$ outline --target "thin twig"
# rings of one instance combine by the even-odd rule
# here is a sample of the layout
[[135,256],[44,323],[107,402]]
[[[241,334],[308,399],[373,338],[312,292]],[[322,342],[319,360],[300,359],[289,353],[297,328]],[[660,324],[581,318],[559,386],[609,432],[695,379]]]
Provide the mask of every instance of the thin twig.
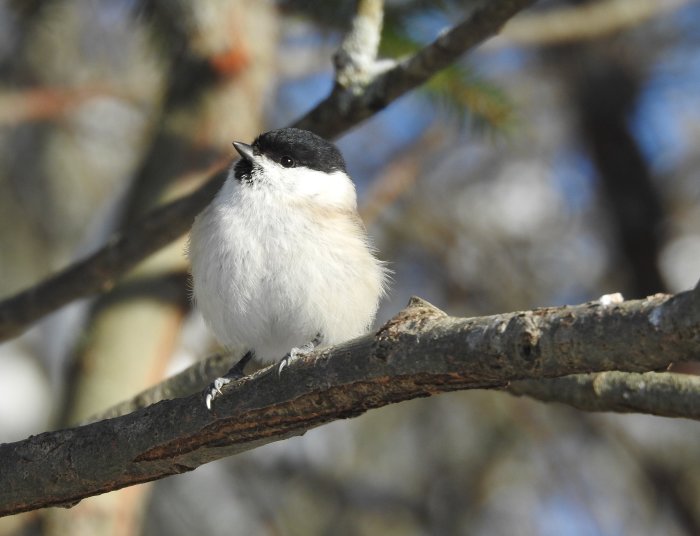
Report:
[[505,23],[519,11],[533,3],[535,0],[493,0],[476,7],[465,20],[442,34],[434,41],[415,54],[376,74],[362,92],[348,91],[338,84],[327,98],[306,115],[294,123],[295,127],[311,130],[326,138],[333,138],[383,109],[399,97],[421,85],[435,74],[460,58],[463,54],[497,33]]

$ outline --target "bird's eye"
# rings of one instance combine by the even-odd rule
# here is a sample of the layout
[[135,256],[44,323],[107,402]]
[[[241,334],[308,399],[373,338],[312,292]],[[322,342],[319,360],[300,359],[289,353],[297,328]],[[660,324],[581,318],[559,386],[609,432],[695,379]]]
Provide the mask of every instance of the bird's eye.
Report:
[[280,160],[281,165],[286,168],[290,168],[295,166],[295,162],[291,157],[287,156],[283,156]]

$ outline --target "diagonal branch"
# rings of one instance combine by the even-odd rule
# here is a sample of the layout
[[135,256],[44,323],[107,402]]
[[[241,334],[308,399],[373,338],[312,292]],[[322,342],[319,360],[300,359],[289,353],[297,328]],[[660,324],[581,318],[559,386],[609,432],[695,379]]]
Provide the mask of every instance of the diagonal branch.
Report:
[[378,332],[294,361],[280,373],[275,365],[226,387],[213,412],[207,412],[201,395],[164,401],[127,415],[72,429],[41,434],[20,442],[0,445],[0,516],[48,506],[69,505],[82,498],[192,470],[201,464],[299,434],[330,421],[356,416],[368,410],[404,400],[462,389],[502,388],[514,380],[548,378],[607,370],[640,372],[663,368],[671,362],[697,358],[700,345],[700,289],[671,296],[658,296],[605,307],[599,303],[542,309],[476,318],[453,318],[417,298]]
[[[209,182],[193,193],[152,212],[122,234],[115,237],[99,251],[53,275],[38,284],[0,302],[0,341],[19,335],[31,324],[43,316],[73,301],[111,288],[115,281],[146,257],[188,231],[195,216],[208,204],[225,179],[226,172],[220,171],[213,174]],[[314,131],[327,138],[334,138],[371,116],[407,92],[419,86],[440,70],[457,60],[460,56],[497,32],[507,20],[535,0],[492,0],[473,10],[468,18],[442,35],[415,55],[400,62],[393,67],[375,74],[362,90],[354,87],[350,91],[337,84],[332,93],[313,110],[292,125]]]
[[442,34],[433,42],[411,56],[375,75],[367,84],[364,91],[359,92],[354,86],[350,92],[338,83],[329,96],[306,115],[297,121],[293,126],[314,131],[324,137],[333,138],[375,114],[403,95],[421,85],[438,72],[458,60],[466,51],[470,50],[497,33],[505,23],[519,11],[533,3],[534,0],[493,0],[476,7],[465,20]]

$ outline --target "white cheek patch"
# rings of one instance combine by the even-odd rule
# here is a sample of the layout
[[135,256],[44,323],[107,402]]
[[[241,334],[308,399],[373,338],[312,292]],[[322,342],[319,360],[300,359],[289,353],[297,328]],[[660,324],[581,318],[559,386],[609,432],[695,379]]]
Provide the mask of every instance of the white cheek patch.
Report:
[[274,184],[279,183],[278,168],[282,168],[272,160],[262,154],[261,156],[256,156],[253,165],[253,174],[260,183]]
[[342,171],[336,171],[328,173],[303,167],[287,168],[265,156],[262,155],[256,159],[253,174],[269,186],[279,188],[280,191],[292,196],[322,204],[336,206],[343,208],[356,208],[356,194],[354,186],[349,177]]
[[294,168],[295,173],[293,179],[296,185],[296,192],[301,196],[312,199],[323,204],[338,206],[344,208],[356,208],[356,195],[354,185],[348,176],[343,171],[337,171],[330,173],[323,172],[306,168]]

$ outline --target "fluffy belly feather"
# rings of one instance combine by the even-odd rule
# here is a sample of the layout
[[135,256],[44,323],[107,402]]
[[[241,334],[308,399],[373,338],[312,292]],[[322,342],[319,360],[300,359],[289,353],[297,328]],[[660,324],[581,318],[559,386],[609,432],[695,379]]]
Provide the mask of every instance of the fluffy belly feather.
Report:
[[[301,346],[311,341],[320,333],[322,345],[330,345],[358,336],[366,331],[373,320],[382,289],[383,269],[367,248],[362,236],[350,232],[343,226],[321,228],[315,227],[298,214],[278,214],[265,219],[255,218],[255,214],[237,213],[234,218],[210,218],[206,221],[223,223],[202,225],[199,218],[193,228],[190,252],[195,301],[220,344],[229,347],[254,350],[258,358],[267,362],[280,360],[291,348]],[[218,263],[207,258],[207,247],[216,244]],[[280,228],[287,230],[283,235],[272,231]],[[285,215],[289,222],[279,222]]]

